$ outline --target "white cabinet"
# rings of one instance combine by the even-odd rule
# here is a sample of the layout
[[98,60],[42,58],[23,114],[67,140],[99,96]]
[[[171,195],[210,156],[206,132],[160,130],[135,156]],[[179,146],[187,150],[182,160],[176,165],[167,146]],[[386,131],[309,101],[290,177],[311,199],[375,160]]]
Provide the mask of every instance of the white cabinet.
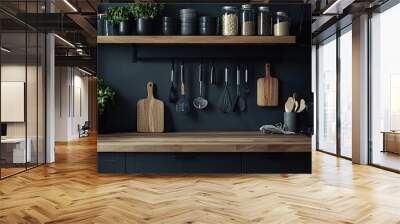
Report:
[[11,138],[9,139],[5,139],[1,140],[2,147],[6,147],[6,150],[11,152],[10,154],[10,158],[12,153],[12,163],[18,164],[32,161],[32,143],[31,139],[27,139],[26,152],[25,149],[25,139],[21,138]]

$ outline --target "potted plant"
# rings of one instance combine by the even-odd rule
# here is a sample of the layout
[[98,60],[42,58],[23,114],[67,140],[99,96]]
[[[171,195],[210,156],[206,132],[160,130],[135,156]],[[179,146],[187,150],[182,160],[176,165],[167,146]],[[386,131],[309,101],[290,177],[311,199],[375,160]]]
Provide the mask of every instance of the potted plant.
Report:
[[105,14],[104,22],[103,26],[104,25],[103,29],[104,35],[109,36],[115,35],[116,34],[116,30],[112,19],[112,15],[114,10],[114,8],[108,8]]
[[97,81],[97,96],[98,110],[100,117],[104,113],[108,106],[112,105],[113,101],[114,101],[115,91],[105,84],[104,80],[100,78],[98,78]]
[[136,19],[136,31],[138,35],[147,35],[152,34],[152,28],[154,19],[158,17],[161,13],[165,5],[161,4],[154,3],[148,2],[140,2],[138,3],[134,3],[130,5],[130,10]]
[[114,34],[121,35],[127,35],[129,32],[129,24],[128,20],[130,19],[131,15],[130,9],[127,7],[114,7],[108,9],[106,15],[106,26],[105,31],[106,35],[116,35]]

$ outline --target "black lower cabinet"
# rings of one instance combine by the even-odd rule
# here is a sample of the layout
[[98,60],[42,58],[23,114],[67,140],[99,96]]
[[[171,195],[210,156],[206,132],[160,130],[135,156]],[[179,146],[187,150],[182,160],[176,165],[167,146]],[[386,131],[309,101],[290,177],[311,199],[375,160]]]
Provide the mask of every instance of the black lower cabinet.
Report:
[[97,158],[98,163],[97,168],[99,173],[126,173],[126,153],[118,153],[106,152],[104,153],[98,153]]
[[241,157],[239,154],[231,153],[230,154],[224,153],[128,153],[126,163],[127,173],[162,173],[167,174],[190,173],[241,173]]
[[138,173],[161,174],[185,174],[196,173],[200,174],[213,173],[311,173],[311,153],[98,153],[98,172],[103,173]]
[[311,153],[296,153],[292,152],[288,153],[284,152],[279,152],[277,153],[248,153],[243,156],[243,172],[246,173],[311,173]]

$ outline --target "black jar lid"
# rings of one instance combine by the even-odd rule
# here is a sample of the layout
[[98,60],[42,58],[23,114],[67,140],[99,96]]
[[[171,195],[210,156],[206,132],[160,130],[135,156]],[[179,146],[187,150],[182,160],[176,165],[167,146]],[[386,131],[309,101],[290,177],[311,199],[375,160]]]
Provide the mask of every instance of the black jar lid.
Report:
[[180,11],[178,12],[182,15],[196,15],[197,13],[195,9],[187,8],[185,9],[178,10]]
[[270,12],[270,8],[267,6],[259,6],[258,9],[259,11],[266,12]]
[[175,17],[169,16],[163,16],[161,20],[162,22],[167,23],[172,23],[176,21]]
[[250,4],[244,4],[240,7],[243,9],[252,9],[252,5]]
[[234,6],[223,6],[222,9],[224,10],[231,11],[235,11],[238,9]]
[[279,11],[275,13],[277,14],[275,15],[279,16],[288,17],[288,14],[285,12]]
[[195,14],[181,14],[180,17],[181,20],[190,20],[197,19],[197,15]]

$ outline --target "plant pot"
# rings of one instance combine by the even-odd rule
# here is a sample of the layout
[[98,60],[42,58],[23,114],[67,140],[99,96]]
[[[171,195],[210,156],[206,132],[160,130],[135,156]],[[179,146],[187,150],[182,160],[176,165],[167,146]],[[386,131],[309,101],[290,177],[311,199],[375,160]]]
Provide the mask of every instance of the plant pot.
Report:
[[135,35],[136,24],[136,20],[132,19],[130,19],[129,21],[128,19],[129,33],[131,35]]
[[138,18],[137,20],[136,27],[136,31],[137,35],[148,35],[152,34],[152,26],[153,24],[151,19]]
[[118,35],[128,35],[129,33],[129,22],[127,21],[122,21],[124,22],[120,22],[118,25]]
[[176,34],[176,22],[175,18],[166,16],[162,18],[161,23],[161,34],[164,35],[172,35]]
[[296,132],[297,130],[297,113],[293,112],[285,112],[284,115],[284,124],[285,130],[293,132]]
[[105,36],[112,36],[117,34],[118,32],[117,33],[117,28],[115,24],[112,21],[106,20],[103,25],[104,25],[104,29],[103,31]]
[[106,15],[104,14],[98,14],[97,17],[97,35],[100,36],[104,35],[105,34],[104,29],[105,25],[103,24],[107,21],[105,19]]

